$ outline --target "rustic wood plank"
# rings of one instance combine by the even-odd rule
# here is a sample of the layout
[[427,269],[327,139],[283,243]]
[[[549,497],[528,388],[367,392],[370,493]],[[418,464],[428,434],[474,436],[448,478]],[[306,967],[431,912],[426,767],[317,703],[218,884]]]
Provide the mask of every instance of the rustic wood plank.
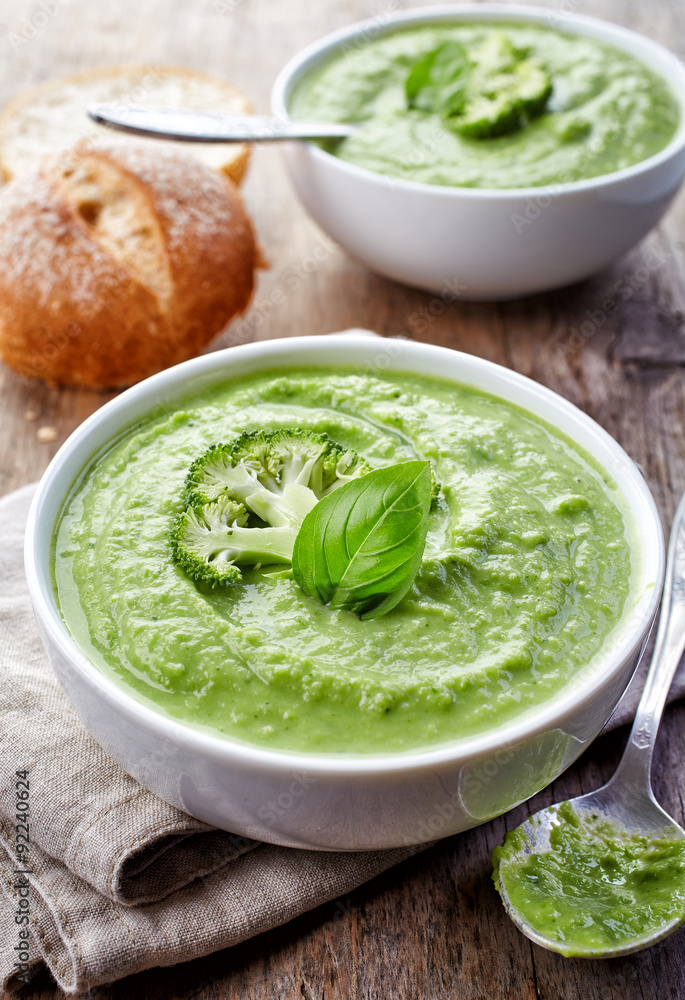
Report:
[[[289,186],[276,149],[258,149],[244,191],[272,268],[262,274],[251,310],[227,330],[216,346],[281,336],[327,332],[354,325],[467,351],[513,367],[558,391],[588,412],[618,439],[645,472],[666,524],[685,485],[685,197],[679,196],[657,232],[607,272],[573,288],[508,304],[452,302],[380,279],[349,258],[306,217]],[[235,949],[170,970],[154,970],[90,993],[92,1000],[190,1000],[306,998],[510,1000],[663,1000],[685,996],[685,965],[682,932],[640,956],[605,963],[563,959],[530,945],[507,919],[489,881],[489,854],[507,830],[544,804],[596,787],[612,773],[625,739],[625,733],[604,737],[570,770],[528,804],[480,828],[440,844],[350,895]],[[379,17],[406,4],[393,0],[332,0],[314,5],[303,0],[236,0],[220,5],[204,0],[191,5],[177,0],[119,0],[116,5],[70,0],[20,44],[10,40],[38,10],[32,0],[5,0],[0,16],[0,101],[29,84],[65,72],[124,62],[183,64],[224,74],[250,94],[258,110],[267,110],[270,85],[284,60],[317,36],[364,16]],[[20,378],[0,365],[0,494],[38,477],[66,435],[113,394],[51,388]],[[649,5],[632,0],[596,0],[591,9],[580,0],[572,8],[628,24],[674,47],[685,48],[685,7],[677,0],[660,0]],[[658,797],[681,822],[684,818],[685,705],[669,709],[659,744],[655,778]],[[60,995],[46,978],[25,994],[34,1000],[55,1000]],[[55,441],[39,441],[39,428],[55,428]],[[547,3],[560,20],[570,4]]]

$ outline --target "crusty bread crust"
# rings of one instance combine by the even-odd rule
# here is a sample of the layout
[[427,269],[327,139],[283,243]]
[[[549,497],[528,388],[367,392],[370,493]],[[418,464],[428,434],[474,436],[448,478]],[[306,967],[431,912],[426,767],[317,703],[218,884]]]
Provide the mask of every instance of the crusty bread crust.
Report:
[[0,192],[0,356],[18,372],[53,383],[103,388],[125,386],[197,354],[249,303],[260,258],[252,227],[235,185],[223,175],[184,155],[129,146],[112,149],[77,149],[71,157],[48,157],[39,167],[18,178]]
[[[181,91],[177,103],[181,106],[194,107],[193,88],[200,87],[214,97],[210,109],[243,114],[251,113],[254,109],[246,96],[229,82],[208,73],[183,67],[124,65],[118,67],[95,69],[46,81],[22,91],[7,103],[0,114],[0,176],[6,182],[33,166],[45,155],[59,152],[64,144],[54,129],[63,101],[66,107],[67,147],[88,137],[92,148],[142,141],[122,133],[111,133],[103,126],[98,126],[87,118],[85,106],[92,101],[126,100],[155,106],[169,81]],[[184,144],[183,151],[224,172],[237,184],[241,184],[251,156],[249,143],[236,144]],[[78,94],[78,115],[70,96],[70,92]],[[162,142],[165,148],[178,149],[181,144]],[[161,140],[151,139],[142,142],[160,144]]]

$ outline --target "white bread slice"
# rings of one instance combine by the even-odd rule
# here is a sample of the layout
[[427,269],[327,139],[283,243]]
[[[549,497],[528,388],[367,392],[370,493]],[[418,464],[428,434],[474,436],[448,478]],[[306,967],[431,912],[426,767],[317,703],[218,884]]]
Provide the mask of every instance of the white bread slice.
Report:
[[236,183],[240,183],[247,167],[250,150],[248,144],[189,143],[145,138],[114,131],[99,125],[88,118],[86,108],[89,103],[118,101],[164,107],[182,107],[242,114],[252,112],[252,107],[243,93],[222,79],[193,69],[151,66],[126,66],[91,71],[51,80],[22,92],[9,102],[0,115],[0,173],[5,181],[18,176],[35,165],[46,154],[55,154],[82,141],[94,149],[132,143],[177,150],[195,156],[208,166],[224,172]]

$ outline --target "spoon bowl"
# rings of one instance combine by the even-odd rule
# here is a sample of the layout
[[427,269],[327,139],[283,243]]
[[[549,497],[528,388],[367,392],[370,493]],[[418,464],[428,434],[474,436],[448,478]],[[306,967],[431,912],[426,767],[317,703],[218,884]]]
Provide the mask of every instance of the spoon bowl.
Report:
[[[585,825],[598,820],[620,826],[622,832],[650,837],[657,836],[662,839],[669,835],[676,839],[685,838],[685,831],[653,800],[641,799],[637,811],[626,809],[625,802],[619,801],[610,783],[596,791],[567,801]],[[614,958],[630,954],[652,946],[675,931],[683,923],[683,916],[675,913],[671,919],[622,945],[610,949],[574,948],[573,957],[594,958]],[[564,820],[558,813],[559,804],[542,809],[533,815],[517,829],[528,844],[523,850],[524,855],[546,853],[551,852],[550,835]],[[566,955],[570,954],[564,943],[544,934],[524,916],[510,897],[505,880],[508,862],[502,861],[498,873],[498,889],[506,912],[522,933],[535,943],[545,948]],[[620,820],[624,816],[631,826]]]
[[[664,591],[654,652],[628,743],[618,769],[607,784],[596,791],[541,809],[508,835],[504,847],[495,851],[496,884],[506,911],[519,929],[535,943],[550,950],[575,957],[614,958],[647,948],[669,935],[685,921],[685,906],[674,901],[672,911],[661,916],[645,930],[607,947],[584,947],[569,942],[562,932],[554,934],[533,923],[512,898],[511,889],[527,884],[534,892],[540,877],[530,863],[535,859],[546,859],[553,874],[567,863],[560,837],[571,835],[573,826],[591,843],[596,831],[611,831],[617,843],[627,844],[630,838],[642,838],[647,848],[685,839],[685,830],[657,804],[651,787],[650,776],[654,744],[668,692],[685,647],[685,499],[683,495],[676,512],[669,542]],[[607,877],[601,870],[606,860],[599,851],[595,877],[586,879],[579,863],[577,870],[584,889],[572,893],[581,924],[585,917],[591,926],[593,906],[598,903],[604,886],[615,885],[619,896],[631,878],[628,868],[619,871],[612,866]],[[682,874],[683,894],[685,898],[685,868],[684,864],[677,871]],[[528,873],[521,878],[522,865],[527,865]],[[549,884],[560,884],[553,876]]]

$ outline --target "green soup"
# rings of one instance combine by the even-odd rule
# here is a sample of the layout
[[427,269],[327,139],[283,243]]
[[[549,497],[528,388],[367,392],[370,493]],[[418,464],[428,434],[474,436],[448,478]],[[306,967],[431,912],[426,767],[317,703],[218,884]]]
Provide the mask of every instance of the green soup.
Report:
[[657,931],[672,920],[685,921],[685,839],[676,839],[666,830],[662,836],[649,837],[625,831],[598,815],[576,809],[568,802],[558,807],[559,824],[551,829],[549,851],[520,858],[527,841],[520,828],[507,833],[505,843],[493,853],[495,883],[499,889],[500,877],[511,902],[535,930],[556,943],[560,952],[568,956],[592,955],[630,944]]
[[[423,747],[480,733],[507,722],[577,682],[619,622],[631,596],[630,524],[620,492],[593,461],[561,434],[523,410],[465,386],[403,374],[385,377],[342,370],[311,369],[269,373],[228,382],[130,429],[82,475],[64,509],[55,538],[54,583],[65,623],[79,646],[105,672],[173,716],[266,747],[319,752],[384,752]],[[378,468],[418,457],[429,460],[442,486],[438,504],[431,512],[423,562],[411,590],[391,612],[369,622],[306,597],[292,579],[245,568],[242,581],[212,591],[192,582],[171,559],[168,531],[182,504],[184,478],[191,462],[213,443],[231,440],[243,431],[294,426],[325,432]]]
[[[325,147],[345,161],[394,178],[440,185],[499,189],[549,185],[595,177],[639,163],[667,146],[680,120],[676,100],[666,81],[628,53],[592,39],[536,25],[468,22],[407,28],[353,45],[304,77],[294,93],[289,110],[295,118],[359,123],[359,129],[349,138]],[[438,67],[431,70],[430,59],[438,52]],[[483,131],[479,119],[494,126]]]

